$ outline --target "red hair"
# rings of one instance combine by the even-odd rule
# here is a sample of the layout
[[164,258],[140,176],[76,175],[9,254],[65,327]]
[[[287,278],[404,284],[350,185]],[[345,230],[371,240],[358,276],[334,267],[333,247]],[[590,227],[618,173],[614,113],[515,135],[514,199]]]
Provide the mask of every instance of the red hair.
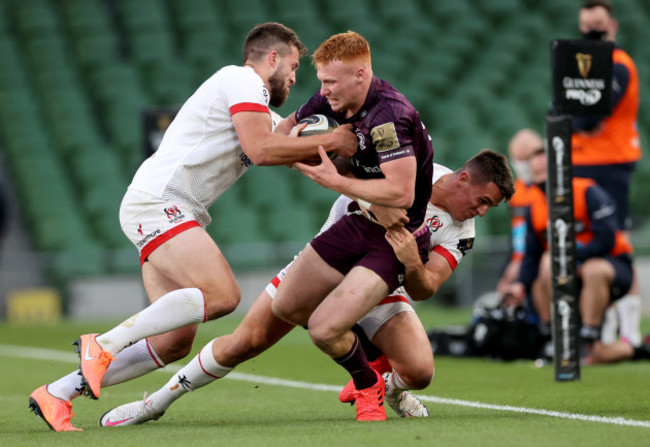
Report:
[[347,31],[349,32],[337,34],[329,38],[319,46],[313,55],[313,62],[315,66],[326,65],[335,60],[346,62],[359,59],[370,63],[370,50],[368,42],[364,37],[357,33],[352,31]]

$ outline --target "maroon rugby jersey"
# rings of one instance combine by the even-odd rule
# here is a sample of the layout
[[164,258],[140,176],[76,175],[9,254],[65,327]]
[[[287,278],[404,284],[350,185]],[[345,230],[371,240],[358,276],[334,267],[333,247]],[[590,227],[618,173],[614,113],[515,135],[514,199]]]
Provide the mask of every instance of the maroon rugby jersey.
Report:
[[[411,156],[416,157],[417,169],[415,187],[415,198],[412,206],[406,211],[410,220],[406,227],[411,231],[418,229],[423,222],[427,204],[431,194],[431,184],[433,172],[433,152],[431,140],[416,110],[406,97],[385,81],[374,77],[364,103],[360,110],[350,118],[345,119],[345,112],[333,112],[327,99],[318,92],[305,104],[296,111],[297,121],[312,114],[324,114],[337,120],[340,124],[351,123],[359,141],[359,147],[354,156],[350,158],[352,172],[359,179],[384,178],[380,167],[382,163],[401,158]],[[350,210],[358,209],[358,205],[354,201],[350,206]]]

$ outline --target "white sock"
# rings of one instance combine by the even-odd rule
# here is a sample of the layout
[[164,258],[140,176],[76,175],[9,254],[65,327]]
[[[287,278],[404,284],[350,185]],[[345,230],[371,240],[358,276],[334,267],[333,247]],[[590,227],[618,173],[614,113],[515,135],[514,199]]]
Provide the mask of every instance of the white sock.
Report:
[[97,337],[97,341],[103,349],[115,355],[125,348],[147,337],[159,334],[192,324],[203,322],[207,319],[203,294],[198,288],[186,288],[173,291],[166,294],[139,313],[131,317],[116,327]]
[[146,339],[143,339],[125,349],[116,355],[114,360],[110,364],[108,369],[102,380],[102,387],[114,385],[128,381],[146,374],[157,369],[166,366]]
[[150,396],[147,400],[151,401],[153,408],[159,411],[164,411],[177,399],[188,392],[199,388],[227,375],[227,374],[235,368],[221,366],[214,358],[212,351],[212,347],[214,340],[212,340],[185,366],[181,369],[169,380],[167,384]]
[[403,380],[394,369],[388,377],[390,387],[394,390],[392,394],[398,394],[405,390],[411,389]]
[[[154,370],[165,366],[153,348],[145,338],[117,354],[111,363],[102,381],[102,387],[110,386],[136,378],[148,373]],[[77,369],[62,378],[48,385],[47,389],[49,393],[58,398],[68,401],[72,400],[80,395],[83,388],[80,374]]]
[[79,396],[83,389],[81,378],[78,369],[52,383],[47,385],[47,391],[53,396],[66,401],[70,401]]

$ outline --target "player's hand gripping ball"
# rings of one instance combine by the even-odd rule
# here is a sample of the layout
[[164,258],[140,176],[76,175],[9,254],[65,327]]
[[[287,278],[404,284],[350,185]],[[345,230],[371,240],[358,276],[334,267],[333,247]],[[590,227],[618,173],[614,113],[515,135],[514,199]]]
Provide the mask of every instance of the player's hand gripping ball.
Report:
[[[339,122],[328,116],[320,114],[315,114],[306,117],[297,122],[300,124],[307,123],[307,126],[301,130],[298,136],[303,137],[331,133],[339,126]],[[321,159],[317,156],[313,159],[303,161],[308,164],[319,164]],[[328,152],[329,159],[334,160],[337,156],[337,154],[333,152]]]

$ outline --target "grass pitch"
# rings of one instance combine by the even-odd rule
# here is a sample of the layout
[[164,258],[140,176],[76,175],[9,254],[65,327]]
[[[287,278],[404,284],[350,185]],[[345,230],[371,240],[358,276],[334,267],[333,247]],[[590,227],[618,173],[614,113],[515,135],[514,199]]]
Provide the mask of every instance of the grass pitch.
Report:
[[[171,369],[103,390],[99,402],[82,397],[74,401],[74,424],[86,430],[79,433],[53,433],[27,409],[28,397],[32,390],[71,371],[76,367],[71,343],[82,333],[108,330],[115,322],[84,324],[66,322],[56,326],[32,327],[0,326],[0,446],[130,446],[153,445],[160,447],[185,445],[262,446],[400,446],[404,445],[443,446],[650,446],[650,362],[631,362],[615,365],[583,368],[581,382],[555,383],[552,366],[537,368],[529,361],[507,363],[483,359],[457,359],[441,357],[436,359],[436,376],[430,388],[418,393],[426,402],[433,416],[421,419],[400,419],[387,408],[387,422],[358,423],[354,419],[354,408],[339,403],[335,389],[342,387],[348,380],[346,373],[317,350],[302,329],[296,330],[269,351],[237,368],[231,376],[187,395],[175,403],[161,419],[140,426],[111,429],[97,427],[97,420],[107,410],[117,405],[142,398],[144,391],[152,392],[165,383],[172,373]],[[434,308],[425,304],[417,309],[426,327],[468,322],[469,311]],[[241,316],[232,316],[201,326],[192,356],[213,337],[233,330]],[[650,320],[643,322],[644,333],[650,331]],[[264,377],[286,380],[277,384]],[[26,346],[23,351],[8,346]],[[314,384],[328,385],[319,389]]]

